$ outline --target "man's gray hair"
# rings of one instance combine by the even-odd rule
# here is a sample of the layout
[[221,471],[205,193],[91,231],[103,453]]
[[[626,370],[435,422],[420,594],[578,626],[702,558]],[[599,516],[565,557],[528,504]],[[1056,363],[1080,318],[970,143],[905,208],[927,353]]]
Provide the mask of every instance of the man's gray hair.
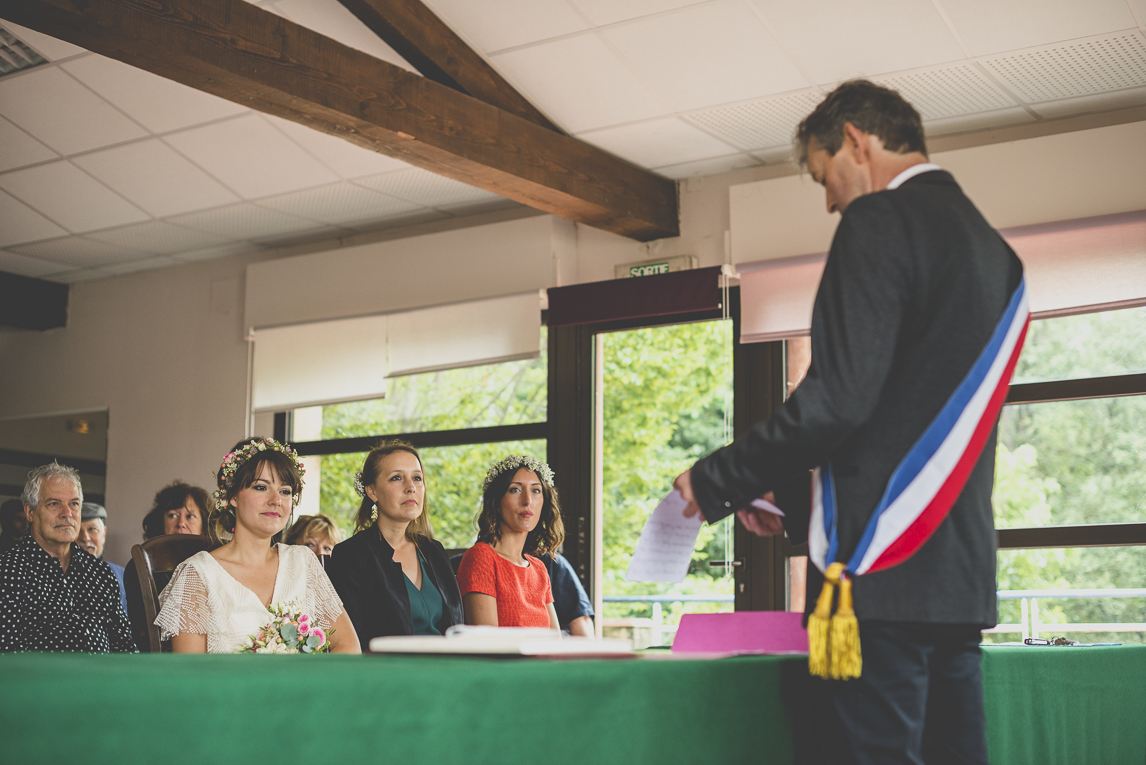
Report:
[[38,507],[42,485],[44,481],[53,478],[64,478],[73,482],[79,495],[82,504],[83,498],[82,483],[78,471],[71,467],[59,464],[54,461],[52,463],[38,467],[31,471],[21,496],[22,503],[33,508]]

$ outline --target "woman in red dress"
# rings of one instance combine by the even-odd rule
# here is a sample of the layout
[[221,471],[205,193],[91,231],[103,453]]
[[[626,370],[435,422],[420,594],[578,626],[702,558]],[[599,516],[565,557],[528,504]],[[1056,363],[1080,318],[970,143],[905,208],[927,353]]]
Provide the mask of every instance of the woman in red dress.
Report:
[[491,467],[484,482],[482,509],[478,519],[478,542],[465,553],[458,572],[458,583],[462,594],[466,624],[477,625],[559,628],[547,571],[541,560],[524,550],[540,554],[554,553],[563,541],[564,533],[552,471],[546,463],[529,456],[513,455]]

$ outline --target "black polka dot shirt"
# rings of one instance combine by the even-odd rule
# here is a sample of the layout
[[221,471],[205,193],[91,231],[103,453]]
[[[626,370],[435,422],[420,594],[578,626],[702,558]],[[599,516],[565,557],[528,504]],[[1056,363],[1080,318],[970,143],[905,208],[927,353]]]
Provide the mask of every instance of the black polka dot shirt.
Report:
[[109,566],[75,544],[71,544],[71,559],[65,574],[58,560],[47,553],[28,533],[21,542],[0,557],[0,651],[42,651],[137,652],[120,600],[118,583]]

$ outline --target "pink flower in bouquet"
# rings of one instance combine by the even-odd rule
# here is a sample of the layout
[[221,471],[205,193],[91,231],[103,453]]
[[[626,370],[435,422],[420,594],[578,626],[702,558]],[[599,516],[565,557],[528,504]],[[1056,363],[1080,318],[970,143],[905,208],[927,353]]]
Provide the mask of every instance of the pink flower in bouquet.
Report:
[[318,638],[319,642],[319,647],[323,646],[326,642],[326,635],[324,631],[319,627],[315,626],[310,629],[310,636]]
[[299,614],[298,623],[300,627],[305,623],[309,623],[310,618],[306,613]]
[[309,635],[315,628],[306,621],[305,618],[299,620],[297,626],[300,636],[305,637]]

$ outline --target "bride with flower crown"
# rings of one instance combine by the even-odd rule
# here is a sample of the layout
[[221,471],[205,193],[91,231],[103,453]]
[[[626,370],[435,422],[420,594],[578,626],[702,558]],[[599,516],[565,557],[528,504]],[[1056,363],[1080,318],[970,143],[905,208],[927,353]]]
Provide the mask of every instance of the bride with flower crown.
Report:
[[164,639],[170,639],[174,653],[232,653],[243,647],[248,637],[260,632],[274,617],[268,608],[291,605],[293,611],[305,613],[330,645],[331,652],[360,653],[356,632],[339,598],[316,557],[304,546],[271,545],[271,539],[285,528],[301,495],[303,470],[292,448],[267,437],[243,440],[224,459],[217,476],[218,487],[208,525],[209,533],[218,548],[198,553],[179,565],[161,596],[161,609],[156,622]]

